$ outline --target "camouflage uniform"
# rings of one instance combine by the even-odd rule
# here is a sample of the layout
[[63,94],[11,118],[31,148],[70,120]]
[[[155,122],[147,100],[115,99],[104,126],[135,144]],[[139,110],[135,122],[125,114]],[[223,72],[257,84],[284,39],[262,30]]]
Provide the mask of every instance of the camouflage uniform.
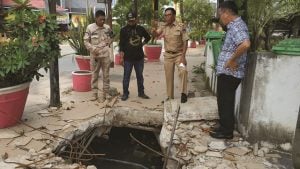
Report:
[[89,25],[88,24],[84,38],[84,43],[87,48],[90,52],[91,60],[90,65],[91,63],[92,77],[92,88],[93,96],[94,98],[98,98],[98,81],[99,73],[100,69],[102,69],[103,77],[103,91],[99,90],[99,97],[103,102],[106,98],[107,93],[108,95],[110,85],[109,72],[110,64],[111,62],[110,57],[110,53],[111,49],[110,46],[112,42],[112,32],[109,26],[105,24],[101,27],[100,27],[96,25],[98,24],[94,23]]
[[172,25],[170,26],[163,24],[158,30],[162,31],[162,35],[164,38],[164,46],[165,50],[164,57],[164,65],[166,81],[167,92],[168,98],[173,99],[174,97],[174,70],[175,64],[178,69],[180,80],[181,93],[187,94],[187,74],[188,74],[186,66],[179,66],[181,57],[182,56],[184,47],[185,47],[183,42],[188,40],[189,39],[184,24],[174,21]]

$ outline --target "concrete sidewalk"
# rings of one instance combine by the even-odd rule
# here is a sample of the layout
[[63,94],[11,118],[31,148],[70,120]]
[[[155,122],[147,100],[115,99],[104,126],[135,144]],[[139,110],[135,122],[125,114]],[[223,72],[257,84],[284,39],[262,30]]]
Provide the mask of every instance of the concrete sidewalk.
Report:
[[[58,109],[54,108],[49,108],[50,88],[48,74],[38,82],[34,80],[31,85],[29,94],[22,119],[25,124],[19,124],[13,127],[4,129],[0,129],[0,154],[5,156],[6,161],[10,161],[13,163],[8,163],[0,162],[0,168],[13,168],[20,165],[19,163],[26,164],[31,164],[28,159],[32,159],[33,154],[38,155],[42,154],[50,157],[55,155],[50,152],[54,149],[66,138],[70,139],[90,128],[96,125],[105,124],[105,116],[110,117],[105,113],[110,112],[111,108],[103,108],[103,105],[96,102],[88,101],[91,96],[91,92],[74,92],[72,89],[72,79],[71,72],[77,69],[73,56],[65,56],[59,60],[60,68],[60,85],[62,108]],[[144,77],[145,92],[151,99],[142,99],[137,96],[137,84],[134,70],[130,82],[130,95],[128,100],[124,102],[118,99],[116,103],[113,107],[123,111],[134,112],[134,110],[136,115],[119,113],[125,117],[117,117],[124,121],[129,116],[135,116],[132,120],[136,120],[136,123],[147,123],[154,126],[161,126],[163,118],[163,105],[161,102],[166,96],[164,71],[163,68],[163,57],[160,62],[145,62]],[[189,82],[193,77],[191,70],[194,65],[200,65],[205,59],[203,56],[203,48],[188,49],[187,56],[189,75]],[[123,66],[116,65],[110,72],[111,87],[116,88],[122,95],[122,88]],[[180,94],[178,90],[178,78],[175,74],[175,98],[180,98]],[[72,53],[72,51],[67,45],[62,47],[62,54]],[[188,88],[194,94],[197,90],[190,82]],[[62,160],[58,159],[61,163],[62,168],[73,168],[73,165],[66,166]],[[44,164],[50,164],[47,160]],[[140,113],[142,112],[151,112],[149,113]]]
[[[96,126],[104,131],[97,131],[100,135],[112,126],[138,128],[153,131],[160,133],[159,141],[163,150],[168,146],[175,114],[174,109],[178,104],[180,97],[177,74],[175,77],[175,100],[169,101],[164,105],[160,102],[166,97],[165,82],[162,56],[160,62],[145,62],[144,76],[145,92],[152,99],[146,100],[137,97],[137,86],[134,70],[131,78],[130,87],[130,95],[128,101],[122,101],[116,97],[116,103],[109,108],[97,102],[89,101],[92,92],[73,92],[72,87],[72,80],[71,71],[78,69],[72,56],[65,56],[59,60],[60,68],[60,86],[62,106],[60,109],[48,108],[50,94],[49,79],[47,75],[38,82],[33,81],[30,88],[30,92],[22,119],[23,123],[10,128],[0,129],[0,153],[2,157],[0,161],[0,168],[13,169],[17,166],[39,168],[83,169],[87,167],[77,164],[68,164],[60,157],[56,157],[52,150],[63,150],[62,145],[68,145],[73,140],[83,135]],[[203,46],[196,48],[189,48],[187,53],[188,71],[188,89],[190,98],[188,102],[182,105],[171,152],[172,156],[183,165],[182,169],[210,169],[214,168],[221,169],[272,169],[291,168],[290,153],[279,153],[276,146],[265,142],[253,145],[242,139],[236,131],[233,140],[217,140],[210,137],[208,131],[214,125],[217,112],[215,97],[203,97],[212,95],[206,90],[204,76],[192,72],[193,66],[197,67],[206,60],[203,56]],[[115,88],[122,94],[122,85],[123,67],[118,65],[110,71],[111,87]],[[62,47],[62,54],[72,53],[70,47],[66,45]],[[173,161],[168,164],[169,169],[175,169],[178,163]]]

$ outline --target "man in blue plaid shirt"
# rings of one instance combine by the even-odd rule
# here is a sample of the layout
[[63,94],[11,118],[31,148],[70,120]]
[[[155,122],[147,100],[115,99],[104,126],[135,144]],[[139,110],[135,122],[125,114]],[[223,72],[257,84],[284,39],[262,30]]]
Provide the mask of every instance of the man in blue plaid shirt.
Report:
[[237,88],[245,74],[245,67],[246,63],[247,51],[250,47],[250,43],[248,30],[247,26],[243,20],[238,15],[238,9],[236,5],[233,1],[226,1],[221,3],[219,7],[219,14],[220,20],[223,25],[227,27],[227,30],[224,43],[220,54],[218,59],[217,68],[217,95],[218,109],[220,120],[220,127],[216,128],[210,133],[211,137],[221,139],[233,139],[234,121],[234,116],[235,94]]

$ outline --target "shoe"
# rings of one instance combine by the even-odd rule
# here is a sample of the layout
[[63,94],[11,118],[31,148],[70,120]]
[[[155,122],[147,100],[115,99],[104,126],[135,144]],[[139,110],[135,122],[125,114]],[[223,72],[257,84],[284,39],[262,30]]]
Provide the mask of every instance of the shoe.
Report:
[[128,99],[128,95],[123,94],[121,98],[122,101],[126,101]]
[[187,95],[184,93],[182,93],[181,96],[181,103],[186,103],[187,101]]
[[210,131],[214,133],[218,132],[222,132],[222,129],[219,127],[212,127],[211,126]]
[[145,99],[150,99],[150,97],[145,94],[139,94],[138,97]]
[[210,135],[212,137],[218,139],[233,139],[233,133],[227,133],[219,131],[215,132],[211,132]]

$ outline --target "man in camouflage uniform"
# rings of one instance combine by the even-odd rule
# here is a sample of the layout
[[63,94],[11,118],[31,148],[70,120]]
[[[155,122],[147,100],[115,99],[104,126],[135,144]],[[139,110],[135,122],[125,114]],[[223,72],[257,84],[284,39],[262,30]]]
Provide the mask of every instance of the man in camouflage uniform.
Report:
[[179,23],[175,20],[176,16],[176,12],[174,8],[167,8],[164,13],[165,23],[158,28],[159,29],[153,28],[152,33],[156,36],[160,36],[161,34],[164,38],[165,53],[164,54],[164,65],[166,80],[167,93],[168,99],[174,99],[174,72],[175,64],[178,69],[180,79],[181,87],[181,103],[187,102],[187,62],[185,57],[187,48],[188,39],[188,35],[185,28],[184,24]]
[[[108,25],[104,24],[105,20],[105,14],[102,10],[98,10],[95,15],[95,23],[88,25],[86,31],[84,38],[84,43],[86,47],[90,52],[91,60],[92,82],[92,92],[93,90],[92,99],[93,101],[98,99],[98,102],[104,102],[109,91],[110,85],[109,74],[110,62],[111,64],[110,56],[110,52],[111,48],[110,47],[112,43],[112,31]],[[99,72],[102,68],[103,78],[103,90],[98,90],[98,82]]]

